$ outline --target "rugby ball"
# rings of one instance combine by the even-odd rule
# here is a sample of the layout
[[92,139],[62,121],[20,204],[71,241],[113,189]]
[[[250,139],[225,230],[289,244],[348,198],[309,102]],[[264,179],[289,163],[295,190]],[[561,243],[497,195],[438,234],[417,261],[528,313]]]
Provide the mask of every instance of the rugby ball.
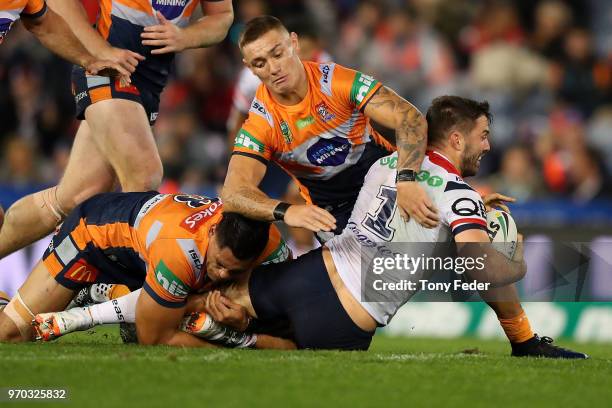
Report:
[[487,225],[488,233],[494,248],[505,255],[507,258],[512,259],[517,246],[518,234],[517,227],[515,222],[510,214],[501,210],[492,210],[487,213]]

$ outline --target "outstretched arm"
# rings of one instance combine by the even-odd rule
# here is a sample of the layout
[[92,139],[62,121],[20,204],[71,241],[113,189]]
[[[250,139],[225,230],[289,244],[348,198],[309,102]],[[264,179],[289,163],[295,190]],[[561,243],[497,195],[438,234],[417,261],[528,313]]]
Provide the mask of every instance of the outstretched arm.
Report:
[[186,49],[208,47],[222,41],[225,37],[233,21],[233,9],[231,0],[217,1],[215,2],[203,0],[201,2],[204,13],[204,17],[184,28],[180,28],[169,21],[159,12],[156,13],[159,23],[156,25],[145,27],[144,31],[141,36],[143,45],[159,47],[150,52],[153,54],[161,54],[179,52]]
[[[364,114],[376,122],[386,127],[395,129],[396,143],[398,154],[398,163],[397,170],[411,170],[418,173],[425,154],[427,143],[427,122],[421,113],[410,103],[383,85],[374,95],[365,107]],[[436,209],[424,190],[416,181],[403,181],[397,183],[398,205],[402,215],[406,219],[410,216],[415,218],[422,225],[429,228],[437,226],[439,220]]]
[[[266,165],[253,158],[234,154],[230,161],[227,175],[221,195],[224,205],[224,210],[237,212],[250,218],[268,221],[275,221],[274,210],[281,201],[269,197],[258,187],[266,172]],[[289,225],[295,227],[304,227],[314,232],[323,231],[330,231],[336,228],[335,219],[328,211],[314,205],[309,204],[305,205],[293,205],[289,206],[282,220]]]

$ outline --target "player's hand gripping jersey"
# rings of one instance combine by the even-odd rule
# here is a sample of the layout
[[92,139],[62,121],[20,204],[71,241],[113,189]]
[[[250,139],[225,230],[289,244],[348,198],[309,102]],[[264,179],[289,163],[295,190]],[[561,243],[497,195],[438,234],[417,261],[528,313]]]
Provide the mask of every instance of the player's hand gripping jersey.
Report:
[[[440,223],[437,227],[429,229],[423,227],[413,220],[405,222],[397,210],[395,181],[397,157],[396,153],[381,159],[370,168],[348,223],[342,234],[327,242],[339,274],[351,293],[380,325],[386,325],[397,311],[415,293],[407,290],[402,292],[402,297],[392,296],[386,301],[376,302],[362,302],[362,258],[386,248],[386,243],[420,243],[453,242],[453,236],[469,229],[481,229],[486,231],[486,211],[480,195],[463,180],[455,167],[442,154],[428,150],[417,179],[425,189],[440,213]],[[433,250],[436,245],[428,245],[423,248]],[[387,253],[392,253],[394,248],[390,246]],[[424,252],[424,256],[432,255]]]
[[[43,258],[46,267],[59,283],[66,287],[76,290],[93,283],[121,283],[133,290],[143,287],[157,302],[166,307],[179,307],[184,305],[188,294],[202,289],[209,281],[206,277],[204,259],[209,243],[209,229],[221,219],[222,202],[218,199],[194,195],[148,193],[112,193],[98,195],[86,201],[74,210],[54,237]],[[272,225],[268,243],[257,263],[280,262],[289,258],[289,251],[278,230]]]
[[4,38],[10,30],[14,22],[21,18],[38,18],[45,14],[47,7],[44,0],[0,0],[0,44],[3,42]]
[[346,204],[352,204],[357,196],[365,174],[373,162],[394,150],[393,146],[374,130],[363,113],[363,109],[369,100],[382,85],[371,77],[333,63],[318,64],[311,62],[304,62],[309,89],[304,99],[296,105],[284,106],[275,101],[264,85],[259,87],[251,105],[248,118],[235,139],[234,154],[245,155],[266,163],[273,159],[299,182],[302,195],[307,202],[334,209]]

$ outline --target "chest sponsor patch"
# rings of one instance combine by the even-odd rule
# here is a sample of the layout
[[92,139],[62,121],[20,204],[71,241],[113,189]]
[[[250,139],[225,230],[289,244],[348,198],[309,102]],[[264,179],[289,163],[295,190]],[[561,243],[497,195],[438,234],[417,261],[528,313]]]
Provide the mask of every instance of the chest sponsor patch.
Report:
[[189,0],[153,0],[152,5],[154,9],[162,13],[166,19],[172,20],[180,16],[185,8]]
[[203,209],[197,212],[190,215],[183,220],[180,225],[184,229],[193,233],[197,231],[199,227],[221,210],[222,206],[222,201],[213,201],[210,205]]
[[307,151],[308,160],[313,164],[319,166],[338,166],[343,164],[346,160],[351,146],[349,141],[340,137],[335,137],[331,139],[321,139],[311,146]]

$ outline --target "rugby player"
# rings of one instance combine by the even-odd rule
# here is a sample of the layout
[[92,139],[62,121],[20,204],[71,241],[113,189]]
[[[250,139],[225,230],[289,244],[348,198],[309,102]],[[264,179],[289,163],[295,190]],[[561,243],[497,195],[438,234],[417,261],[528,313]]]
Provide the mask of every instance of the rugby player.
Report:
[[[162,179],[162,165],[151,129],[157,117],[160,94],[166,84],[175,53],[190,48],[206,47],[218,43],[224,38],[233,19],[232,0],[190,0],[182,1],[154,0],[104,1],[100,3],[101,8],[96,31],[89,25],[83,9],[72,7],[76,0],[55,0],[54,6],[89,49],[96,49],[101,40],[115,47],[124,47],[147,58],[140,62],[131,77],[133,81],[130,85],[105,77],[87,75],[84,69],[74,66],[72,80],[78,119],[84,119],[79,126],[66,170],[58,185],[25,197],[15,203],[7,213],[0,234],[0,258],[49,234],[77,204],[98,193],[110,191],[118,180],[123,192],[156,190]],[[199,3],[202,7],[206,16],[189,24],[190,17]]]
[[15,1],[0,1],[0,45],[15,22],[20,18],[25,28],[37,37],[43,45],[61,57],[79,66],[85,71],[91,74],[103,73],[112,76],[122,76],[124,82],[129,82],[130,73],[134,71],[138,61],[131,61],[131,53],[125,50],[116,50],[112,58],[108,55],[90,52],[74,34],[64,19],[47,6],[45,0],[19,0]]
[[[143,193],[108,193],[95,196],[87,200],[73,211],[53,238],[43,257],[16,294],[0,313],[0,341],[27,341],[33,339],[31,322],[37,312],[62,310],[81,288],[99,282],[124,284],[132,290],[141,288],[133,318],[137,322],[138,336],[141,343],[192,346],[205,346],[206,342],[178,330],[187,309],[186,299],[189,294],[242,275],[254,265],[282,256],[284,244],[277,229],[264,222],[250,220],[235,213],[223,212],[220,200],[191,195],[169,195],[148,192]],[[238,328],[244,329],[248,321],[247,316],[241,312],[244,321],[235,322]]]
[[[399,157],[399,167],[407,177],[414,177],[423,159],[426,145],[426,122],[422,114],[412,105],[368,75],[331,63],[302,62],[298,55],[298,36],[290,32],[273,16],[260,16],[247,23],[239,41],[244,63],[262,82],[251,105],[248,118],[237,135],[222,193],[227,208],[253,218],[270,221],[282,220],[290,226],[306,228],[318,233],[323,241],[344,228],[366,173],[372,163],[392,152],[395,148],[371,127],[370,120],[395,130]],[[271,159],[296,179],[307,204],[290,206],[269,197],[258,188]],[[418,183],[402,183],[398,188],[400,212],[430,227],[437,225],[438,217],[427,194]]]
[[[295,341],[298,348],[367,349],[376,327],[387,325],[400,306],[410,299],[415,291],[406,291],[380,302],[362,301],[361,255],[364,249],[384,247],[388,243],[455,242],[458,247],[467,243],[489,243],[484,212],[485,204],[480,197],[462,178],[477,174],[482,156],[490,149],[488,138],[490,114],[488,104],[452,96],[435,99],[428,111],[428,151],[418,180],[440,210],[441,224],[435,228],[425,228],[413,220],[406,222],[400,217],[397,202],[396,177],[397,154],[380,159],[369,170],[346,229],[323,246],[293,261],[257,268],[246,283],[235,285],[224,293],[206,296],[206,304],[217,302],[227,305],[236,302],[247,308],[250,315],[259,319],[288,319],[295,332]],[[501,323],[511,342],[513,356],[535,356],[555,358],[586,358],[586,355],[555,346],[549,337],[540,337],[533,333],[522,308],[518,315]],[[503,299],[510,298],[513,305],[517,290],[510,284],[524,276],[525,268],[521,245],[510,263],[499,253],[488,251],[489,262],[495,266],[488,281],[503,285],[481,293],[484,298]],[[38,322],[50,322],[45,332],[62,334],[91,327],[76,328],[78,324],[62,321],[76,319],[68,311],[39,316]],[[208,338],[211,334],[210,316],[220,317],[208,304],[207,313],[198,313],[184,321],[183,330]]]
[[[400,182],[396,183],[398,208],[404,219],[410,217],[426,227],[435,227],[439,220],[436,208],[415,176],[425,153],[428,126],[448,130],[446,113],[434,108],[427,122],[414,107],[371,77],[333,63],[319,64],[301,61],[297,54],[298,40],[296,35],[288,32],[278,19],[263,15],[247,23],[240,40],[243,62],[262,82],[252,103],[248,118],[238,134],[222,193],[226,208],[256,219],[269,220],[282,220],[290,226],[303,227],[314,231],[322,242],[343,231],[366,173],[375,161],[387,155],[393,148],[370,124],[370,120],[389,128],[395,129],[398,154],[397,168]],[[529,322],[521,306],[516,289],[511,285],[503,289],[505,302],[489,301],[511,343],[522,343],[533,337]],[[269,198],[258,186],[266,172],[266,162],[273,160],[294,177],[300,186],[300,191],[307,205],[291,205]],[[450,120],[454,124],[470,119],[460,116]]]

